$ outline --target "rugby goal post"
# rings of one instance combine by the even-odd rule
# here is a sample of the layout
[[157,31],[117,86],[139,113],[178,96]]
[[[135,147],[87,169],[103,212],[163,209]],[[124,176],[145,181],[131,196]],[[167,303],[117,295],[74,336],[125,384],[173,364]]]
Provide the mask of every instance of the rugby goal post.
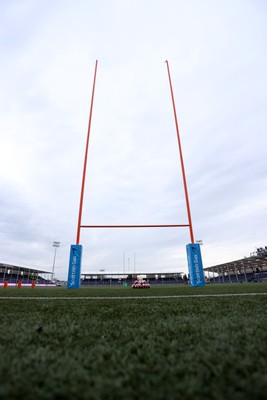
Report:
[[80,288],[80,281],[82,254],[82,246],[80,243],[80,233],[82,228],[93,229],[114,229],[137,228],[168,228],[185,227],[189,229],[191,243],[187,244],[186,248],[190,281],[190,286],[204,286],[205,282],[204,277],[200,246],[198,243],[194,243],[194,237],[189,198],[181,144],[178,122],[175,103],[169,64],[167,60],[165,61],[167,68],[168,77],[174,116],[178,145],[182,175],[184,190],[188,221],[186,224],[162,224],[114,225],[88,225],[82,224],[82,217],[84,193],[85,182],[86,178],[87,162],[90,137],[94,98],[96,80],[98,64],[98,60],[96,60],[95,65],[91,98],[87,136],[85,150],[81,189],[76,239],[76,244],[72,245],[71,244],[70,253],[67,288]]

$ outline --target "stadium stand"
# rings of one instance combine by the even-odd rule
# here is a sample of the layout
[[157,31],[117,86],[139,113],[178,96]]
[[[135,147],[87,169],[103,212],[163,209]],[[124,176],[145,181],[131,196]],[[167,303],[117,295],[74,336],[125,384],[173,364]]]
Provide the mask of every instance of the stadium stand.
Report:
[[204,269],[210,283],[219,283],[254,282],[267,281],[267,246],[263,247],[260,247],[254,252],[250,254],[250,257],[245,257],[241,259],[205,268]]
[[25,267],[18,266],[10,264],[0,263],[0,285],[6,281],[10,284],[15,285],[20,281],[24,284],[30,284],[34,280],[37,284],[42,285],[47,285],[51,284],[51,272],[44,271],[42,270]]
[[125,274],[105,274],[101,273],[99,274],[81,273],[81,286],[114,285],[124,285],[131,286],[135,280],[139,277],[143,278],[148,282],[153,285],[172,284],[182,284],[187,283],[187,280],[182,278],[181,273],[167,273],[157,273],[151,274],[151,273]]

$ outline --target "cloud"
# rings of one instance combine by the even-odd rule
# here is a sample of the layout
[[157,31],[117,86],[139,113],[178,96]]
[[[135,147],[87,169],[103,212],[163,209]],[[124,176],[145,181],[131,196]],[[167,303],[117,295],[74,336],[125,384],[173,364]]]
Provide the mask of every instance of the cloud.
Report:
[[[83,160],[95,60],[99,59],[84,199],[83,224],[184,223],[187,219],[177,142],[165,60],[169,59],[171,71],[188,185],[195,237],[203,240],[202,252],[205,266],[242,257],[265,243],[266,203],[265,151],[266,145],[266,54],[265,50],[266,24],[266,7],[260,2],[206,2],[148,1],[102,1],[95,3],[83,1],[38,2],[30,0],[21,3],[17,1],[1,3],[0,43],[1,53],[0,131],[1,243],[4,261],[50,269],[53,261],[53,240],[62,241],[57,253],[56,271],[59,277],[67,277],[69,245],[75,242]],[[188,229],[150,229],[145,230],[83,230],[81,238],[84,246],[84,270],[98,270],[100,266],[114,270],[121,268],[123,252],[132,267],[135,252],[137,269],[186,270],[185,244],[190,240]]]

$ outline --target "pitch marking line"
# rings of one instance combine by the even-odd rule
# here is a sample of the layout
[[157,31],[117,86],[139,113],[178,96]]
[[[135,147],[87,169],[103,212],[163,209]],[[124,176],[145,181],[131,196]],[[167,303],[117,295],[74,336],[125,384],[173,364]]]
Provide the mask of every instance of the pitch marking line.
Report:
[[108,296],[94,297],[83,297],[79,296],[65,297],[67,296],[61,297],[38,297],[30,296],[32,297],[8,296],[0,296],[0,300],[123,300],[146,299],[156,299],[189,298],[200,298],[217,297],[252,296],[267,296],[267,293],[236,293],[232,294],[215,294],[183,295],[149,296],[122,296],[112,297]]

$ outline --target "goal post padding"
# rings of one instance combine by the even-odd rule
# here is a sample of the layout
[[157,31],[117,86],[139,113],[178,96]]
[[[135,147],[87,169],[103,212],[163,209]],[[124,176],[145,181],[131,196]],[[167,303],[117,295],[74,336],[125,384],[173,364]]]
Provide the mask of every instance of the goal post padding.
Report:
[[70,250],[69,269],[68,274],[68,278],[67,287],[71,289],[80,288],[80,275],[81,271],[82,251],[82,245],[71,245]]
[[203,269],[202,259],[201,255],[200,246],[197,242],[193,244],[187,244],[186,247],[187,254],[188,266],[190,281],[190,286],[194,287],[203,286],[205,285],[205,281]]

